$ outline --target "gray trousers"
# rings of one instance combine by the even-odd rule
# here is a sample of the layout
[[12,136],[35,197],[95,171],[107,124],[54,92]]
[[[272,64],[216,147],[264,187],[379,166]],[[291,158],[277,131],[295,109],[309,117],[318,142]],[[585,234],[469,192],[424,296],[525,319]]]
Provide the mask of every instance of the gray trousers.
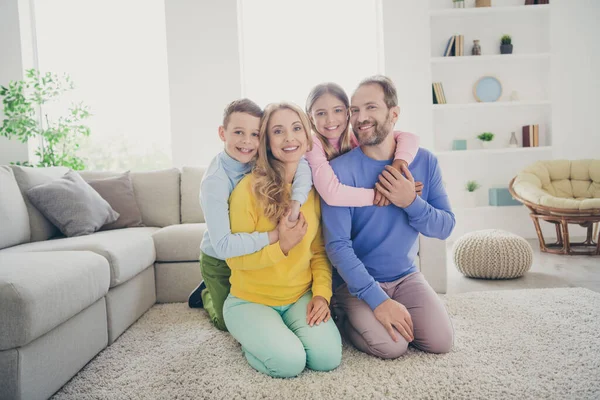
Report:
[[[379,283],[388,296],[404,305],[410,313],[414,329],[414,340],[410,344],[423,351],[434,353],[446,353],[452,349],[454,333],[451,321],[442,301],[428,283],[420,272],[415,272],[392,282]],[[336,289],[332,301],[332,305],[338,327],[343,334],[360,351],[383,358],[398,358],[406,352],[409,344],[396,330],[398,342],[394,342],[384,327],[376,318],[373,312],[366,302],[351,295],[345,283]]]

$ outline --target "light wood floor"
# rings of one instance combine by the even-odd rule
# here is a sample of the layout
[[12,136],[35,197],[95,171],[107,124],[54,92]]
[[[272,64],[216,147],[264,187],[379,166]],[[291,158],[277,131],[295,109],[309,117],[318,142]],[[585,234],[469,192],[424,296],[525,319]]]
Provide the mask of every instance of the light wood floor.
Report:
[[475,291],[516,289],[536,288],[583,287],[600,293],[600,256],[576,256],[556,255],[540,252],[538,240],[528,240],[534,251],[534,259],[532,267],[523,277],[510,280],[485,280],[468,278],[462,275],[456,268],[453,262],[451,241],[447,243],[448,259],[448,287],[447,294]]

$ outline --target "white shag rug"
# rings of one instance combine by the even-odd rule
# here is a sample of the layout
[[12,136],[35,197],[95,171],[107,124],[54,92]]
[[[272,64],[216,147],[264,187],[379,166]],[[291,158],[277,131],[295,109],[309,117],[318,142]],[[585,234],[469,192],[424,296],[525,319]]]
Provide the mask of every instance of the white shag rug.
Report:
[[56,394],[53,399],[349,399],[448,399],[500,399],[515,398],[600,399],[600,294],[581,288],[537,289],[476,292],[445,296],[445,300],[455,328],[455,344],[452,352],[444,355],[428,354],[412,349],[398,360],[381,360],[361,353],[345,343],[342,364],[337,370],[327,373],[306,370],[299,377],[291,379],[274,379],[256,372],[246,362],[236,341],[229,335],[213,328],[203,310],[191,310],[184,303],[155,305],[113,344],[102,352]]

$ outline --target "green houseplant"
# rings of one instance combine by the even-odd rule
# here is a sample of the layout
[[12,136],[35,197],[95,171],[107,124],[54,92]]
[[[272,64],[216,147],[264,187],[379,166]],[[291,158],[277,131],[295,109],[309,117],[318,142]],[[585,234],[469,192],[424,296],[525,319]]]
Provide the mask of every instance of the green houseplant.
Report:
[[39,160],[34,165],[26,161],[15,160],[14,164],[39,167],[64,166],[77,170],[81,170],[85,168],[84,160],[77,155],[80,140],[85,136],[90,136],[90,128],[81,122],[91,116],[88,108],[81,103],[73,105],[61,116],[53,117],[47,113],[41,111],[43,106],[59,98],[63,93],[74,89],[74,84],[68,75],[59,76],[51,73],[42,74],[34,68],[26,71],[25,79],[18,81],[11,81],[7,87],[0,85],[0,94],[2,98],[4,118],[0,127],[0,134],[10,139],[14,138],[24,143],[31,139],[36,139],[40,142],[35,152]]
[[483,148],[489,148],[490,143],[493,139],[494,138],[494,134],[490,132],[484,132],[477,136],[477,137],[480,141],[481,144]]
[[466,183],[465,187],[466,191],[464,201],[464,207],[467,208],[472,208],[476,207],[476,196],[475,191],[480,188],[480,184],[477,181],[471,180]]
[[512,40],[510,35],[503,35],[501,38],[501,47],[500,45],[501,54],[512,54],[513,49]]

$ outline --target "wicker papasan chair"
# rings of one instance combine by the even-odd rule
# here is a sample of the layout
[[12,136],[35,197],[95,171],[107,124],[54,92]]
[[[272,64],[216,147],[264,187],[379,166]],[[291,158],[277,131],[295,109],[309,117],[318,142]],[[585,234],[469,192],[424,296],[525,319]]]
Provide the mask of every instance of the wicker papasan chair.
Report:
[[[552,161],[539,161],[520,172],[509,184],[509,190],[513,197],[527,206],[531,211],[530,215],[535,226],[539,240],[541,251],[555,254],[584,255],[600,255],[600,236],[597,231],[600,220],[600,160],[554,160]],[[570,242],[568,224],[577,224],[587,229],[587,236],[585,242],[575,243]],[[540,228],[540,220],[546,221],[555,225],[557,238],[556,243],[546,243]]]

